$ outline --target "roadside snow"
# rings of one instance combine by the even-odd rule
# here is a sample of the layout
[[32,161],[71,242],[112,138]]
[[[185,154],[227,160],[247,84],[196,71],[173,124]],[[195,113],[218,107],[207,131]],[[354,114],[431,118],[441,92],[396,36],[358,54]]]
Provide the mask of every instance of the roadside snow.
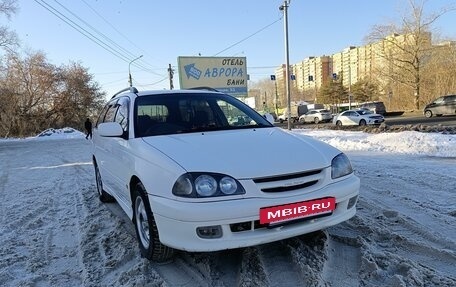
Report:
[[347,153],[361,182],[360,196],[357,215],[351,220],[323,231],[261,246],[210,253],[195,253],[179,252],[172,262],[159,264],[140,258],[133,227],[117,204],[101,204],[97,198],[90,152],[90,141],[84,139],[84,133],[71,129],[45,131],[43,136],[18,140],[0,140],[0,281],[0,286],[298,286],[456,286],[456,135],[411,132],[372,134],[357,132],[326,130],[292,130],[300,136],[312,136],[333,145]]

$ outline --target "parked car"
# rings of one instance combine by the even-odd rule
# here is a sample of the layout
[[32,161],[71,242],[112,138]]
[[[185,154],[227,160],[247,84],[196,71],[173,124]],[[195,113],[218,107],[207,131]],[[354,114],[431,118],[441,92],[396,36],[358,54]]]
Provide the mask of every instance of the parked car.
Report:
[[332,115],[327,109],[319,109],[317,110],[311,110],[304,114],[299,117],[299,122],[302,123],[308,123],[312,122],[317,124],[320,122],[329,122],[331,121],[333,116]]
[[445,95],[447,96],[443,96],[436,99],[425,107],[423,111],[424,115],[428,118],[429,118],[435,115],[436,116],[441,116],[445,114],[456,114],[456,95]]
[[[349,158],[336,148],[307,136],[299,136],[281,128],[276,127],[254,110],[236,98],[219,92],[200,90],[138,91],[133,87],[113,96],[101,112],[93,130],[93,153],[92,157],[99,199],[103,202],[115,200],[134,224],[141,254],[150,260],[163,261],[171,257],[175,249],[189,251],[205,252],[251,246],[280,240],[323,229],[347,220],[355,215],[360,183],[359,178],[355,176]],[[242,122],[237,120],[232,123],[227,118],[250,119]]]
[[362,103],[359,107],[362,108],[364,108],[368,109],[374,113],[376,114],[385,115],[386,113],[386,108],[383,102],[375,101],[371,102]]
[[373,125],[380,124],[385,121],[382,115],[373,113],[369,110],[363,109],[356,109],[354,110],[349,110],[345,111],[334,117],[333,123],[339,126],[346,125],[358,125],[362,126],[367,125]]

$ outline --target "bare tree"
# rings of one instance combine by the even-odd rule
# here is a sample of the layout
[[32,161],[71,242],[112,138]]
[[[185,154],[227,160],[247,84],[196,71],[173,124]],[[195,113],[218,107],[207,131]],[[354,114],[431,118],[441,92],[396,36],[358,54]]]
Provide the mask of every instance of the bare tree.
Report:
[[5,105],[10,107],[1,112],[0,118],[3,122],[3,126],[7,125],[10,126],[7,133],[19,136],[24,136],[39,131],[42,127],[41,123],[49,117],[52,106],[52,97],[55,93],[56,81],[55,67],[47,62],[46,56],[42,53],[36,53],[28,54],[23,58],[14,53],[9,53],[6,60],[6,66],[1,80],[4,93],[4,97],[1,100],[0,105]]
[[105,101],[105,93],[100,91],[99,84],[93,81],[93,76],[89,74],[87,69],[76,63],[72,63],[66,66],[57,67],[49,63],[42,52],[26,54],[23,58],[11,52],[7,57],[6,66],[1,68],[0,81],[0,136],[27,136],[36,134],[41,131],[48,128],[72,127],[82,129],[84,120],[88,117],[94,118]]
[[54,99],[54,108],[56,119],[55,123],[57,127],[71,126],[83,130],[83,124],[86,118],[95,118],[97,114],[104,104],[105,100],[105,93],[100,91],[100,87],[98,83],[93,80],[93,76],[89,74],[88,69],[77,63],[71,63],[68,65],[59,68],[60,82],[59,92]]
[[[8,50],[18,45],[18,40],[15,32],[9,30],[7,26],[0,26],[0,47],[6,48]],[[10,20],[12,16],[16,13],[18,9],[17,4],[17,0],[0,0],[0,16],[3,15],[9,20]]]
[[381,43],[378,56],[382,59],[384,64],[378,67],[377,72],[385,81],[383,89],[388,93],[392,93],[393,87],[408,88],[413,94],[412,98],[416,109],[420,109],[421,95],[421,87],[423,82],[422,73],[423,68],[432,53],[431,32],[433,24],[443,15],[450,11],[454,11],[456,7],[449,7],[443,8],[436,13],[426,15],[424,11],[426,0],[421,1],[409,0],[410,10],[407,15],[402,17],[400,25],[391,24],[374,26],[372,31],[368,37],[369,42],[374,42]]

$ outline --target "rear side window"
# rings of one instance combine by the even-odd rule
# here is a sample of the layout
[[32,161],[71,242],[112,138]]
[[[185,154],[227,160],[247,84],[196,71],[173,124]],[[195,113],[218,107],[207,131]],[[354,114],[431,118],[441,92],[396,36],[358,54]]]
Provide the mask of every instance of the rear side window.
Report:
[[456,102],[456,95],[451,95],[453,96],[448,96],[446,100],[446,102],[450,102],[451,103],[452,102]]

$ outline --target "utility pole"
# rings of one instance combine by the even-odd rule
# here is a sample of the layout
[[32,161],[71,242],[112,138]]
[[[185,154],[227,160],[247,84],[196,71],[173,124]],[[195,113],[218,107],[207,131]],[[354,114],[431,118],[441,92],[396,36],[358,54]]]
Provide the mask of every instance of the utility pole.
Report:
[[287,105],[288,121],[287,119],[288,125],[288,130],[291,130],[291,106],[290,85],[290,81],[289,60],[289,53],[288,32],[288,15],[287,11],[291,0],[284,0],[284,4],[279,7],[279,10],[284,12],[284,23],[285,45],[286,62],[285,71],[286,90],[287,98]]
[[168,71],[170,86],[170,90],[173,90],[174,88],[173,81],[173,77],[174,71],[171,66],[171,64],[169,64]]
[[143,57],[143,55],[140,55],[140,56],[130,61],[129,64],[128,68],[129,70],[129,84],[131,88],[132,86],[132,80],[130,68],[131,64],[135,61]]

